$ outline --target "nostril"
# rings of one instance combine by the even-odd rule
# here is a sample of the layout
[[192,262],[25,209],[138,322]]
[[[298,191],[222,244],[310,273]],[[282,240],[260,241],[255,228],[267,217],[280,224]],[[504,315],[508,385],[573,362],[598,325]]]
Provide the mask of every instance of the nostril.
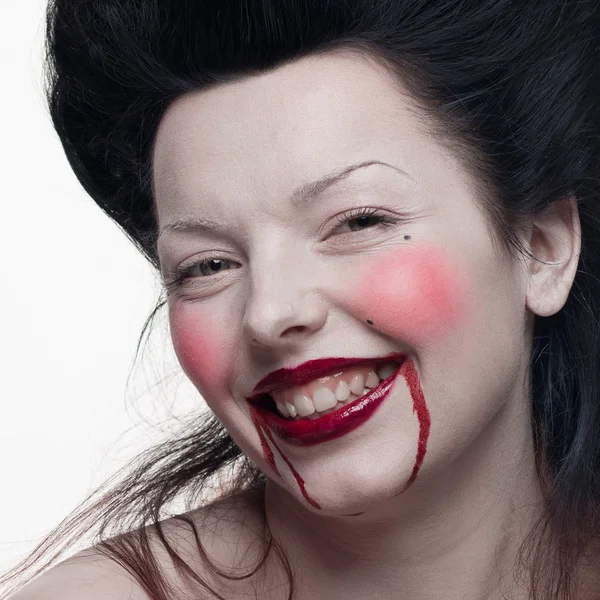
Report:
[[305,326],[292,326],[294,327],[290,327],[284,331],[283,336],[287,336],[291,333],[301,333],[306,329]]

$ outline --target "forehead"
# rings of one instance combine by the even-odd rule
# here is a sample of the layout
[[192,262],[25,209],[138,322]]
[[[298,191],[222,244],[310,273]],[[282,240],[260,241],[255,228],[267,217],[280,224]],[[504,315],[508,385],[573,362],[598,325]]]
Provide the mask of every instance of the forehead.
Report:
[[383,66],[372,59],[355,54],[336,54],[307,57],[271,71],[182,96],[169,107],[159,127],[154,154],[154,180],[159,221],[189,214],[190,204],[210,200],[212,215],[218,218],[218,207],[213,200],[224,197],[246,202],[260,198],[272,202],[288,196],[289,192],[305,181],[311,181],[343,165],[376,158],[396,159],[402,169],[407,156],[416,157],[424,151],[414,108],[407,94],[403,94],[399,83]]

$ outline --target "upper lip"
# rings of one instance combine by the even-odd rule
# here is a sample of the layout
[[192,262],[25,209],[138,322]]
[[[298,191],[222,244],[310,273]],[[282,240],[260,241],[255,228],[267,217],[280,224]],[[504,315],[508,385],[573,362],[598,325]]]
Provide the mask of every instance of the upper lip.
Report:
[[370,363],[401,362],[406,358],[406,354],[396,352],[380,357],[361,357],[351,358],[333,357],[310,360],[292,368],[280,368],[268,374],[257,383],[251,396],[246,397],[247,400],[252,401],[277,389],[299,385],[344,368],[359,364]]

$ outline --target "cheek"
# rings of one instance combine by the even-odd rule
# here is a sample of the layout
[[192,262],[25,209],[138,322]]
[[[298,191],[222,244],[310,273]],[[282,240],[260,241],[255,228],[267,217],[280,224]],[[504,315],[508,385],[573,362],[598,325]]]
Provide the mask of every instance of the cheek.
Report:
[[391,336],[415,344],[447,336],[454,329],[464,323],[469,313],[469,288],[464,273],[451,262],[444,251],[436,247],[427,246],[397,249],[386,255],[375,258],[360,272],[352,296],[352,302],[367,319],[373,322],[373,327]]
[[215,321],[196,307],[175,304],[169,307],[169,318],[172,342],[179,362],[184,371],[204,397],[213,397],[217,391],[225,389],[226,383],[226,373],[230,372],[229,358],[233,355],[227,349],[226,341],[222,337],[224,328],[216,326]]

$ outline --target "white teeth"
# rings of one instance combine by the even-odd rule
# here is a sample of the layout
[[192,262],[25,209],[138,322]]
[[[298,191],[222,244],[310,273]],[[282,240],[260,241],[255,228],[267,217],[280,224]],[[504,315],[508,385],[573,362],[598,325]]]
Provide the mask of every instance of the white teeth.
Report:
[[350,390],[348,385],[346,381],[340,380],[336,388],[335,395],[337,400],[342,402],[348,399],[350,394]]
[[317,411],[323,411],[333,407],[337,404],[337,400],[336,396],[330,389],[323,387],[317,389],[313,395],[313,400],[314,406]]
[[293,403],[297,410],[297,414],[302,417],[305,417],[315,412],[315,406],[312,401],[308,396],[301,394],[296,394],[293,399]]
[[276,405],[278,410],[282,416],[287,417],[289,418],[290,416],[285,403],[276,402]]
[[364,391],[364,378],[362,374],[357,374],[350,380],[349,387],[350,391],[358,396],[362,395]]
[[390,376],[391,374],[395,372],[398,367],[394,364],[390,363],[385,363],[381,368],[377,370],[377,373],[380,379],[383,380]]
[[380,381],[386,379],[398,369],[398,365],[391,361],[382,365],[376,370],[369,371],[365,379],[363,374],[355,374],[349,383],[344,380],[339,381],[334,392],[326,387],[320,387],[314,392],[312,400],[309,396],[302,394],[295,395],[292,402],[275,402],[279,413],[284,417],[289,419],[300,418],[319,418],[321,412],[327,411],[329,412],[337,406],[338,402],[342,404],[352,401],[368,392],[379,385]]
[[379,378],[375,372],[374,371],[370,371],[364,384],[365,386],[366,387],[371,389],[377,387],[378,384],[379,386]]

